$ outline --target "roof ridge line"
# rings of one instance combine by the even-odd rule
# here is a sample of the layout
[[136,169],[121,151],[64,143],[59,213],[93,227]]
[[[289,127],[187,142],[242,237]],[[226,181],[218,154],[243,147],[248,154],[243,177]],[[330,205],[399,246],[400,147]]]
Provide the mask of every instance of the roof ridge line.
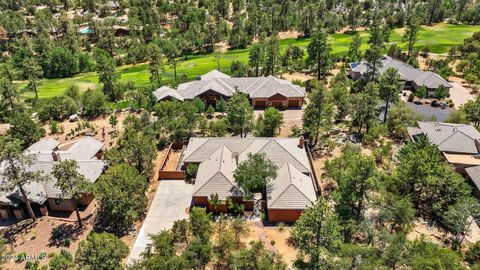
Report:
[[[300,189],[297,185],[292,182],[291,181],[290,185],[294,186],[304,197],[308,199],[308,196],[302,191]],[[288,162],[289,167],[290,165],[292,166],[294,166],[289,163]],[[303,173],[299,171],[299,173],[300,173],[304,174]],[[295,167],[294,169],[296,169]]]
[[[270,140],[275,142],[276,143],[290,155],[295,160],[300,164],[307,169],[310,169],[306,167],[305,167],[301,161],[300,161],[294,156],[282,145],[275,139],[277,138],[270,138]],[[263,150],[269,143],[268,143],[264,145],[257,153]],[[290,162],[285,162],[288,163]],[[310,173],[310,170],[309,171]]]
[[[262,80],[264,81],[259,81],[261,82],[260,84],[254,92],[250,93],[253,94],[259,91],[259,89],[258,88],[263,87],[266,83],[269,80]],[[272,79],[269,77],[257,77],[257,81],[261,79],[260,78]]]
[[[288,188],[288,186],[292,183],[289,183],[286,187],[277,197],[270,205],[270,206],[276,203],[278,200],[285,192]],[[288,167],[288,163],[286,163],[287,167],[288,173],[287,175],[291,176],[290,171]],[[278,172],[278,169],[277,170]],[[278,175],[277,176],[278,178]],[[267,204],[268,206],[268,203]]]
[[194,195],[208,183],[213,177],[213,176],[214,176],[220,172],[218,170],[216,173],[212,175],[212,177],[211,177],[204,182],[197,190],[197,191],[192,194]]
[[[438,147],[448,140],[449,139],[454,135],[458,133],[456,132],[459,132],[459,130],[457,130],[448,136],[442,141],[438,144]],[[467,137],[469,137],[468,134]]]
[[248,85],[245,89],[245,92],[248,92],[249,88],[255,84],[260,78],[261,77],[246,77],[244,78],[249,78],[254,79],[254,81]]
[[206,140],[193,152],[188,156],[184,157],[183,160],[186,160],[187,159],[194,154],[204,145],[210,140],[210,137],[206,137]]
[[228,176],[227,176],[221,171],[216,172],[219,173],[223,175],[228,182],[229,182],[234,186],[236,186],[240,188],[240,186],[238,186],[234,179],[230,180]]
[[230,91],[234,93],[235,93],[235,89],[236,88],[232,87],[222,80],[225,78],[212,78],[215,80],[220,84],[225,87]]

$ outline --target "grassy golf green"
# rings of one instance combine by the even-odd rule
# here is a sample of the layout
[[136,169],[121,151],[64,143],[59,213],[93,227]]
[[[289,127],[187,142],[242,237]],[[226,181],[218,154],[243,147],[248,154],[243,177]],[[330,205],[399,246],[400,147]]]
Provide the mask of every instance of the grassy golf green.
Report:
[[[461,44],[465,38],[469,37],[475,32],[480,31],[480,26],[442,24],[438,24],[434,26],[423,26],[419,32],[418,41],[414,47],[420,49],[428,47],[432,53],[442,54],[447,52],[451,46],[455,46]],[[85,90],[89,88],[95,88],[99,86],[98,77],[94,71],[90,73],[80,74],[71,78],[42,80],[39,90],[39,94],[40,98],[48,98],[60,95],[72,84],[77,84],[81,90]],[[200,75],[217,68],[217,60],[214,54],[206,55],[189,55],[186,60],[180,62],[177,68],[177,76],[185,74],[190,78]],[[146,64],[140,64],[133,66],[126,66],[118,68],[122,81],[132,81],[138,86],[148,86],[150,83],[148,70]],[[221,71],[229,73],[230,63],[234,60],[238,60],[246,63],[248,59],[249,48],[228,51],[221,55],[219,62]],[[345,34],[333,34],[329,36],[332,46],[332,53],[335,55],[344,55],[348,50],[349,45],[351,41],[351,35]],[[282,52],[289,45],[295,45],[306,48],[310,39],[297,40],[292,38],[281,40],[281,48]],[[395,29],[392,33],[390,39],[391,43],[396,43],[405,49],[405,44],[402,40],[403,29]],[[167,67],[163,76],[164,82],[173,81],[173,71],[171,67]],[[368,31],[360,32],[362,39],[362,50],[367,48]],[[26,97],[33,97],[34,94],[30,92],[25,92]],[[20,88],[24,88],[26,84],[21,82]]]

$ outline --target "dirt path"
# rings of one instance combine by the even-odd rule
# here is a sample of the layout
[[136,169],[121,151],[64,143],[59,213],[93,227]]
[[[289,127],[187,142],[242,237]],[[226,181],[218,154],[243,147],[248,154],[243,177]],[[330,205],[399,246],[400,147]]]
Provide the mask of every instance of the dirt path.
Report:
[[172,150],[170,154],[163,170],[168,171],[176,171],[179,160],[181,156],[182,151],[181,150]]
[[10,128],[10,124],[0,124],[0,134],[3,134],[7,132]]
[[290,232],[291,228],[287,227],[282,228],[271,226],[265,226],[260,222],[251,222],[247,224],[249,229],[249,234],[245,237],[243,242],[246,244],[252,241],[262,241],[266,248],[271,251],[280,254],[289,267],[291,267],[296,259],[298,252],[299,251],[290,245],[289,246],[288,240],[290,236]]
[[[111,147],[114,143],[115,140],[114,135],[115,130],[120,134],[124,131],[123,122],[129,113],[128,112],[116,113],[115,115],[117,118],[118,123],[116,127],[112,127],[109,123],[110,115],[109,115],[92,120],[87,120],[94,128],[94,138],[103,142],[106,148]],[[63,129],[65,131],[63,133],[51,134],[50,124],[46,124],[43,126],[47,133],[46,138],[52,138],[60,141],[62,144],[69,141],[77,139],[79,135],[77,131],[75,136],[67,135],[77,128],[80,124],[81,120],[75,122],[71,122],[68,120],[58,123],[59,129]],[[105,136],[103,136],[103,131],[105,131]]]
[[[85,239],[92,229],[94,217],[93,216],[84,221],[84,227],[78,231],[76,222],[68,222],[50,217],[40,217],[34,224],[27,225],[30,221],[26,220],[13,225],[8,229],[7,238],[10,241],[8,246],[11,250],[11,255],[15,256],[20,254],[24,254],[31,257],[27,258],[32,261],[39,260],[41,266],[46,265],[48,261],[49,254],[58,253],[61,249],[65,249],[75,255],[79,242]],[[8,260],[2,265],[2,269],[25,269],[25,261],[16,262],[13,258]]]
[[286,72],[281,75],[283,78],[289,81],[293,81],[296,80],[304,82],[314,78],[313,76],[298,72],[291,72],[293,73]]

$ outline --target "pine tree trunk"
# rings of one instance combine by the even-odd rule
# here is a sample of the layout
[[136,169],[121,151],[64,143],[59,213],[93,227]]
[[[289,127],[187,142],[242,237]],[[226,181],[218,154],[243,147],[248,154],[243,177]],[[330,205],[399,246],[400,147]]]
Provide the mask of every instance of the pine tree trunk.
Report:
[[32,80],[32,83],[35,94],[37,101],[39,99],[38,94],[37,88],[36,84],[34,80]]
[[83,225],[81,217],[79,212],[78,205],[75,207],[75,210],[77,217],[79,225],[80,228],[84,226]]
[[386,104],[384,116],[384,121],[383,119],[384,124],[386,123],[387,119],[388,109],[389,105],[389,101],[387,98]]
[[34,221],[38,220],[37,219],[34,213],[25,191],[23,188],[23,186],[19,185],[19,188],[21,192],[23,200],[26,205],[30,216],[33,220]]
[[174,59],[173,62],[174,75],[174,79],[176,83],[177,82],[177,78],[176,63],[176,59]]
[[320,82],[321,78],[321,66],[320,55],[317,55],[317,78]]

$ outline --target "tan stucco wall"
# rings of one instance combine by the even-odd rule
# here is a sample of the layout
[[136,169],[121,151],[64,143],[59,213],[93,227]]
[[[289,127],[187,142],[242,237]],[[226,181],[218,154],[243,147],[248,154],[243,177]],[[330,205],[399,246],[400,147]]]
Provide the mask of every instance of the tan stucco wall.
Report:
[[280,222],[291,223],[295,222],[299,218],[303,211],[304,210],[300,210],[274,209],[268,209],[268,221],[271,222]]
[[56,211],[74,211],[75,209],[75,203],[73,200],[69,199],[61,199],[56,201],[55,199],[51,198],[48,199],[48,203],[49,205],[51,210]]
[[[294,101],[292,100],[298,101],[299,106],[297,107],[301,107],[303,104],[303,98],[289,98],[281,100],[279,99],[271,99],[259,98],[255,98],[257,99],[252,99],[252,106],[256,108],[264,107],[259,105],[260,103],[265,102],[265,106],[268,107],[270,107],[274,105],[274,103],[281,102],[283,108],[290,108],[289,106],[290,100]],[[296,107],[290,107],[293,108],[298,108]]]

